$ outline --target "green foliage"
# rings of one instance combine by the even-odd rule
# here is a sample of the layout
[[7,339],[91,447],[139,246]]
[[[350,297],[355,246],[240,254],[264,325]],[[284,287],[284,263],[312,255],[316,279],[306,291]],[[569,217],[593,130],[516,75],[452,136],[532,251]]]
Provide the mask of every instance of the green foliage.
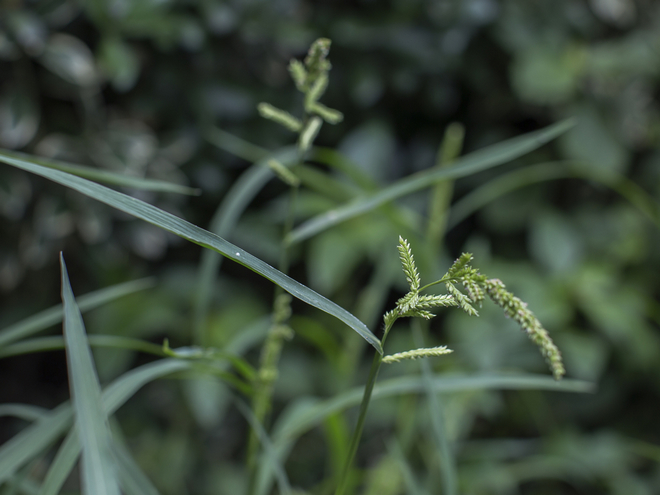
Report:
[[[77,462],[97,433],[108,442],[117,482],[126,495],[311,493],[394,493],[462,495],[533,493],[656,493],[659,479],[656,414],[660,311],[657,304],[660,227],[658,71],[658,8],[653,2],[464,0],[319,5],[307,1],[56,2],[11,3],[0,7],[0,165],[0,296],[1,417],[0,492],[40,494],[81,493]],[[65,351],[73,360],[90,352],[51,328],[64,318],[57,300],[60,250],[64,252],[77,299],[88,333],[82,340],[93,349],[93,363],[64,377]],[[97,201],[111,194],[187,231],[242,254],[260,267],[254,272],[224,261],[224,256]],[[101,408],[65,402],[69,384],[97,376]],[[83,416],[93,410],[96,427],[79,436],[74,411]],[[300,290],[310,304],[331,309],[328,314],[293,299],[276,284]],[[8,165],[8,161],[61,180],[58,185]],[[88,197],[62,187],[88,185]],[[383,359],[362,336],[377,347],[388,341]],[[393,240],[407,240],[397,256]],[[545,374],[543,357],[557,379]]]

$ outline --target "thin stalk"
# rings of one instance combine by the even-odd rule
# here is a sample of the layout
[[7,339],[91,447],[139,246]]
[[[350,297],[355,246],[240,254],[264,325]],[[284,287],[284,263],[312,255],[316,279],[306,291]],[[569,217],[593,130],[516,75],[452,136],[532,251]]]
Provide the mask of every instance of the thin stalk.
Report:
[[349,475],[357,450],[361,437],[372,393],[382,362],[382,355],[376,352],[373,359],[367,382],[365,388],[361,404],[357,423],[351,438],[351,441],[346,462],[339,481],[335,495],[345,495],[349,482]]
[[[349,482],[351,468],[360,442],[366,417],[372,394],[382,362],[383,356],[377,352],[374,356],[360,406],[359,414],[357,423],[352,435],[348,454],[345,465],[339,480],[335,495],[345,495]],[[383,346],[389,332],[396,320],[395,318],[385,329],[383,337],[381,340]]]

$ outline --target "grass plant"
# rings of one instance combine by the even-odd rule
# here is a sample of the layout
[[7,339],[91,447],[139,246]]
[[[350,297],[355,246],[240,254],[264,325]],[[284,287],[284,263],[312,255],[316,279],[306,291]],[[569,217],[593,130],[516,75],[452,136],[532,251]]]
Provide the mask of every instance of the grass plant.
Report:
[[[197,192],[179,185],[102,175],[71,164],[51,162],[29,155],[0,151],[1,162],[52,181],[158,227],[204,248],[194,295],[189,347],[171,348],[136,338],[86,334],[80,312],[147,288],[153,280],[129,282],[75,299],[62,256],[61,261],[63,309],[54,308],[0,331],[0,357],[61,348],[66,349],[72,400],[48,412],[17,404],[0,405],[0,414],[17,416],[32,422],[0,448],[0,483],[15,482],[34,460],[44,459],[55,442],[65,436],[43,479],[30,479],[39,495],[62,493],[62,486],[81,455],[81,494],[153,494],[160,493],[132,457],[113,424],[113,413],[145,384],[172,374],[190,381],[209,377],[232,388],[232,402],[252,428],[246,450],[245,487],[250,495],[270,494],[275,482],[279,493],[295,493],[285,468],[288,454],[301,436],[318,425],[333,423],[336,431],[350,431],[342,413],[359,404],[356,423],[350,436],[337,441],[336,451],[345,453],[342,468],[324,484],[319,479],[319,493],[352,494],[363,479],[353,469],[372,399],[426,393],[439,457],[445,494],[458,494],[459,470],[445,427],[442,400],[437,394],[482,389],[532,389],[571,392],[591,392],[591,383],[566,379],[561,354],[537,318],[500,280],[487,278],[471,265],[472,255],[464,252],[439,279],[423,286],[411,244],[437,257],[446,229],[491,198],[508,191],[495,180],[487,191],[466,196],[456,211],[451,207],[452,180],[497,167],[534,150],[572,128],[569,120],[461,156],[464,129],[457,124],[449,127],[435,166],[380,188],[337,151],[313,146],[323,123],[338,124],[343,114],[319,102],[329,84],[329,40],[321,38],[312,45],[304,62],[293,60],[288,68],[296,87],[303,95],[303,112],[300,118],[264,102],[258,108],[261,115],[295,133],[297,144],[271,152],[214,128],[203,130],[210,143],[253,162],[225,196],[207,230],[152,205],[93,181],[117,186],[189,194]],[[354,313],[289,276],[293,246],[366,216],[388,222],[390,230],[399,230],[398,255],[409,289],[382,318],[382,331],[360,320],[371,320],[389,294],[394,278],[386,262],[377,267]],[[526,332],[546,359],[554,378],[526,373],[435,373],[430,361],[453,352],[444,345],[425,347],[429,328],[423,324],[443,308],[457,308],[475,318],[484,299],[489,298]],[[340,392],[329,398],[310,398],[287,406],[270,421],[283,347],[294,334],[292,297],[322,311],[356,332],[329,354],[345,365],[349,376],[358,373],[357,360],[367,343],[374,355],[365,385]],[[225,258],[245,267],[276,285],[269,322],[239,335],[220,350],[209,345],[209,308],[221,259]],[[248,205],[265,185],[276,177],[288,187],[287,211],[283,223],[279,264],[276,268],[227,240]],[[124,373],[104,388],[100,386],[90,348],[108,346],[150,353],[159,359]],[[413,318],[412,334],[418,347],[387,355],[383,348],[391,331],[404,318]],[[426,493],[412,468],[407,463],[405,449],[395,441],[389,448],[410,493]],[[301,192],[310,190],[336,206],[298,222]],[[421,216],[396,202],[399,198],[424,190],[432,191],[426,224]],[[421,373],[377,381],[383,363],[404,369],[402,362],[422,359]],[[517,171],[515,186],[560,177],[539,166]],[[30,338],[59,321],[64,321],[63,337]],[[243,355],[256,341],[262,344],[258,363],[250,363]],[[383,261],[396,249],[393,241],[381,247]],[[30,484],[14,483],[17,490],[30,494]],[[312,161],[328,168],[314,168]],[[444,285],[444,295],[435,291]]]

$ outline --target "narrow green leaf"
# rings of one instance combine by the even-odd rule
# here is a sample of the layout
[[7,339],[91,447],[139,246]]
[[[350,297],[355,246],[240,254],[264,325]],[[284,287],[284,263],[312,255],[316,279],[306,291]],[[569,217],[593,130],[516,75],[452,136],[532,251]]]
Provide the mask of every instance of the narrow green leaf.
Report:
[[82,493],[90,495],[121,495],[116,475],[114,461],[111,451],[111,435],[108,423],[108,417],[102,402],[101,390],[81,315],[76,303],[70,284],[63,256],[60,253],[60,262],[62,274],[62,297],[64,312],[64,334],[71,394],[76,420],[76,427],[80,436],[82,447]]
[[228,258],[252,270],[281,287],[295,297],[339,319],[355,330],[381,354],[383,348],[378,338],[359,320],[355,316],[331,301],[272,267],[263,261],[216,235],[142,201],[84,179],[22,160],[0,157],[6,163],[47,178],[159,227],[192,242],[216,251]]
[[[145,341],[133,338],[109,335],[90,335],[88,338],[89,344],[93,347],[102,347],[124,349],[144,352],[162,357],[165,355],[161,346]],[[0,348],[0,358],[25,354],[63,349],[65,348],[64,338],[59,336],[51,336],[25,340],[2,348]]]
[[[63,434],[70,425],[73,417],[70,403],[67,401],[45,415],[40,419],[4,443],[0,448],[0,483],[12,477],[20,467],[41,453],[59,437]],[[132,370],[119,377],[105,389],[102,396],[106,414],[111,415],[143,386],[152,381],[172,373],[189,369],[193,366],[189,361],[174,359],[163,359]]]
[[47,410],[39,407],[25,404],[0,404],[0,416],[10,416],[19,418],[28,421],[36,421],[42,418],[47,414]]
[[256,162],[268,157],[271,153],[267,150],[242,139],[216,127],[210,127],[204,134],[205,138],[212,144],[225,151],[233,154],[238,157],[251,162]]
[[471,153],[455,160],[453,166],[440,168],[432,168],[409,176],[373,194],[351,202],[316,217],[304,223],[292,231],[286,241],[291,244],[298,243],[342,222],[371,211],[384,204],[442,181],[466,176],[488,169],[515,159],[541,146],[565,132],[574,125],[573,120],[565,120],[541,130],[526,134]]
[[[481,375],[449,375],[433,377],[430,385],[433,391],[442,393],[487,389],[512,390],[542,390],[578,393],[592,393],[596,385],[587,381],[566,379],[558,382],[549,376],[528,374],[501,374],[493,373]],[[310,404],[305,411],[289,417],[283,414],[284,420],[278,423],[272,436],[275,444],[295,438],[320,423],[329,415],[359,404],[362,398],[363,390],[360,386],[329,399]],[[422,376],[406,376],[382,381],[374,387],[372,400],[406,394],[423,392],[427,389]]]
[[[58,305],[49,309],[33,315],[28,318],[0,330],[0,347],[5,346],[22,338],[24,338],[61,322],[63,315],[62,306]],[[85,312],[129,294],[152,287],[155,283],[153,278],[142,279],[116,285],[86,294],[77,299],[78,305],[81,312]]]
[[160,180],[141,178],[79,165],[71,164],[55,160],[29,155],[14,151],[4,150],[0,150],[0,158],[11,158],[21,160],[26,160],[53,169],[65,172],[81,177],[111,185],[158,192],[164,192],[188,195],[199,195],[201,190]]

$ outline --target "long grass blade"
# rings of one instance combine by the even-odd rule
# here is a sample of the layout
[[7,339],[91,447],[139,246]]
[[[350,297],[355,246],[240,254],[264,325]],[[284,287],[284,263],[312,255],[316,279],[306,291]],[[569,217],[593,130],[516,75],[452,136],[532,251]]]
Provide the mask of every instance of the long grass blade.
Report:
[[[541,390],[578,393],[592,393],[595,388],[593,383],[580,380],[565,379],[559,382],[547,375],[521,374],[501,374],[494,373],[481,375],[449,375],[432,377],[432,391],[446,393],[473,390],[491,389],[508,390]],[[322,422],[327,416],[359,404],[362,398],[363,390],[360,386],[332,398],[311,404],[305,412],[300,412],[289,419],[278,423],[272,436],[275,444],[296,437]],[[373,388],[372,400],[426,391],[426,387],[421,376],[406,376],[382,381]]]
[[431,186],[442,181],[467,176],[496,166],[510,161],[534,150],[565,132],[574,125],[573,120],[565,120],[541,130],[526,134],[471,153],[455,160],[453,166],[439,169],[434,168],[411,175],[377,192],[363,198],[348,203],[338,208],[331,210],[304,223],[292,231],[286,241],[291,244],[298,243],[313,236],[326,229],[360,215],[367,213],[384,204],[417,191]]
[[382,347],[378,338],[359,320],[352,314],[331,301],[272,267],[263,261],[214,234],[149,204],[82,178],[25,161],[0,157],[3,162],[47,178],[159,227],[189,241],[218,252],[224,256],[252,270],[281,287],[295,297],[341,320],[358,333],[380,353],[382,353]]
[[[0,448],[0,483],[8,479],[16,473],[18,469],[43,451],[65,432],[71,424],[73,415],[70,403],[67,401],[48,413],[3,444]],[[177,359],[163,359],[129,371],[117,379],[105,388],[102,396],[106,414],[111,415],[143,386],[154,380],[173,373],[190,369],[193,365],[189,361]]]
[[60,253],[60,262],[62,274],[62,297],[64,313],[64,331],[71,396],[76,419],[76,427],[80,436],[82,448],[82,493],[89,495],[120,495],[119,485],[116,476],[114,460],[111,451],[111,437],[107,413],[102,403],[101,389],[88,342],[81,314],[77,306],[70,284],[63,256]]
[[207,129],[204,135],[208,142],[223,150],[233,154],[238,157],[251,162],[256,162],[269,156],[271,153],[267,150],[214,126]]
[[[131,350],[142,352],[162,357],[166,355],[161,346],[138,339],[126,337],[107,335],[88,335],[89,344],[93,347],[98,347],[113,348]],[[64,338],[59,336],[51,336],[25,340],[5,347],[0,349],[0,359],[11,356],[65,349]]]
[[[37,333],[61,322],[63,315],[62,306],[58,305],[33,315],[4,329],[0,330],[0,347],[5,346],[20,339]],[[155,283],[153,278],[142,279],[119,284],[83,295],[77,299],[78,305],[81,312],[85,312],[115,300],[121,297],[152,287]]]
[[145,191],[163,192],[196,196],[200,195],[200,190],[195,188],[156,179],[146,179],[95,168],[77,165],[47,158],[37,157],[16,151],[0,150],[0,158],[12,158],[20,160],[27,160],[40,165],[67,173],[113,186],[129,187],[132,189],[138,189]]
[[42,418],[47,414],[47,410],[39,407],[25,404],[0,404],[0,416],[7,416],[16,417],[28,421],[36,421]]
[[199,189],[189,187],[160,180],[135,177],[127,175],[98,169],[30,155],[14,151],[4,150],[0,150],[0,158],[11,158],[21,160],[25,160],[50,168],[106,184],[156,192],[164,192],[188,195],[200,195]]

